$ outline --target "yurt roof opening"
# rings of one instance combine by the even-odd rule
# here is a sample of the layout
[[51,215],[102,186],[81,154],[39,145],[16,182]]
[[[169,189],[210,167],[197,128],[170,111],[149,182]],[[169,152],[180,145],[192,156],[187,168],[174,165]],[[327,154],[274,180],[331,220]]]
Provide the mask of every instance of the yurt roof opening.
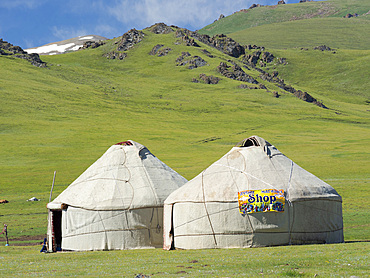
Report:
[[342,200],[340,195],[328,184],[299,166],[283,154],[275,147],[261,137],[253,136],[241,141],[221,158],[183,186],[175,191],[165,200],[164,211],[164,249],[178,248],[183,249],[218,248],[234,248],[297,244],[322,243],[330,243],[343,242]]
[[51,202],[47,206],[49,210],[48,239],[50,251],[59,249],[80,251],[85,250],[102,250],[148,248],[160,247],[163,243],[163,204],[168,195],[188,181],[157,158],[144,146],[131,140],[112,145],[106,152]]

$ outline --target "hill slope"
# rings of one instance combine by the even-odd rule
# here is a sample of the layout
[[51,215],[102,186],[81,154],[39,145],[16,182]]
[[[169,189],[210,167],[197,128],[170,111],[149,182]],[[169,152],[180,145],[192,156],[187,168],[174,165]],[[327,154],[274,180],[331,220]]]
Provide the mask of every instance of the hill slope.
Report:
[[[104,152],[112,144],[128,139],[132,139],[145,145],[165,163],[189,179],[193,177],[224,154],[237,142],[253,134],[263,137],[301,166],[332,184],[344,198],[345,232],[346,239],[361,239],[368,238],[361,225],[366,225],[366,210],[359,211],[356,204],[366,204],[366,197],[363,193],[368,182],[368,168],[369,156],[364,147],[368,145],[369,124],[368,107],[365,102],[354,103],[348,102],[342,92],[336,92],[335,86],[328,84],[325,95],[318,91],[308,91],[319,101],[323,100],[328,109],[303,101],[280,87],[278,82],[268,82],[265,77],[261,78],[261,68],[243,63],[243,55],[237,58],[226,54],[197,39],[189,37],[185,31],[177,30],[159,32],[157,26],[140,32],[134,30],[97,48],[78,51],[74,53],[42,57],[48,64],[47,68],[37,68],[25,61],[8,56],[0,56],[0,93],[2,97],[0,112],[0,170],[1,198],[11,201],[2,210],[3,220],[13,226],[13,236],[40,235],[46,231],[45,205],[48,200],[53,171],[58,170],[54,197],[58,194]],[[237,65],[258,84],[228,78],[238,70]],[[32,203],[24,201],[33,196],[41,198],[42,202]],[[226,77],[218,68],[223,63],[228,66]],[[279,72],[288,71],[290,64],[280,64]],[[134,38],[135,44],[127,43],[126,36]],[[215,44],[220,46],[225,38],[221,36]],[[304,86],[298,83],[294,88],[304,90]],[[253,54],[256,49],[250,49],[245,55]],[[265,64],[272,69],[274,62]],[[348,186],[354,187],[356,191],[349,191]],[[281,57],[279,53],[273,53],[275,57]],[[207,84],[216,80],[218,84]]]
[[[212,35],[215,31],[227,34],[232,38],[242,44],[263,46],[280,57],[285,57],[287,62],[285,66],[277,65],[266,71],[278,70],[280,77],[287,81],[294,86],[300,87],[305,90],[318,93],[325,104],[325,97],[331,97],[337,100],[359,104],[367,104],[370,100],[369,81],[367,77],[370,73],[369,63],[370,55],[370,40],[367,34],[370,33],[369,14],[370,6],[367,1],[335,0],[331,0],[323,2],[310,2],[294,4],[261,7],[239,12],[218,21],[200,30],[204,33]],[[331,51],[318,51],[313,48],[323,45]],[[348,13],[360,15],[358,17],[342,18]]]
[[[370,39],[367,35],[370,31],[370,20],[362,18],[316,18],[306,20],[290,21],[268,25],[264,25],[252,28],[249,28],[229,34],[232,38],[241,43],[245,43],[262,45],[268,48],[279,49],[299,47],[313,47],[319,45],[327,45],[333,48],[361,50],[370,50]],[[370,14],[366,17],[370,18]]]
[[221,19],[199,30],[199,33],[211,35],[212,36],[216,34],[228,34],[254,27],[285,22],[296,21],[314,18],[341,18],[348,14],[358,14],[360,19],[361,18],[369,19],[368,13],[370,8],[367,0],[329,0],[327,1],[316,1],[294,4],[268,6],[256,7],[252,9],[245,9],[235,13],[232,15]]

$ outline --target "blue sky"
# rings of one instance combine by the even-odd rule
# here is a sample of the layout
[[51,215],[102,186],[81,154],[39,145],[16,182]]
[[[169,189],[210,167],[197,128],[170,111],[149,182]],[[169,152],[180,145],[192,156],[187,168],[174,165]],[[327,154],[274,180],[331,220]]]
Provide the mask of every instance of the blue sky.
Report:
[[[159,22],[186,28],[193,31],[201,28],[211,23],[222,14],[226,16],[242,9],[249,8],[253,3],[265,5],[275,5],[278,0],[235,0],[231,1],[219,0],[111,0],[6,0],[0,0],[0,37],[14,45],[18,45],[25,49],[79,36],[90,35],[99,35],[109,38],[118,37],[133,28],[140,30]],[[296,3],[300,0],[285,0],[286,3]]]

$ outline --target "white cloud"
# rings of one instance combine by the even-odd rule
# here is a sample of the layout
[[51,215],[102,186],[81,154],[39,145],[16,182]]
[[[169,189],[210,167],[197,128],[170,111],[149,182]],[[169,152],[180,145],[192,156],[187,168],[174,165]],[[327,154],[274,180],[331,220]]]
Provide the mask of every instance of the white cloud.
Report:
[[64,40],[80,36],[89,35],[90,35],[87,30],[83,28],[65,27],[61,27],[53,26],[52,29],[53,36],[58,40]]
[[46,0],[1,0],[0,5],[0,7],[9,9],[18,8],[26,8],[33,9],[47,2]]
[[53,38],[52,40],[56,41],[69,39],[81,36],[93,35],[97,35],[104,36],[109,38],[115,35],[117,35],[117,30],[109,25],[103,24],[100,25],[92,26],[89,28],[78,28],[67,26],[60,27],[54,26],[51,28],[52,32]]
[[[112,25],[104,24],[99,24],[101,25],[96,25],[94,28],[94,33],[92,34],[97,35],[104,36],[109,38],[117,35],[117,30]],[[120,29],[119,31],[121,31]]]
[[35,44],[33,40],[25,39],[24,40],[23,47],[24,49],[29,48],[31,48],[35,46]]

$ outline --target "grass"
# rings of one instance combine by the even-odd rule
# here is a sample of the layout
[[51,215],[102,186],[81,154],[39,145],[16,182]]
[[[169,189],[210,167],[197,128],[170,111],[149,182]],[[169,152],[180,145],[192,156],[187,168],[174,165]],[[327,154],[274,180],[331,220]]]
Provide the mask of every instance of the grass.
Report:
[[360,17],[358,18],[317,18],[295,21],[289,21],[250,28],[231,33],[230,36],[237,41],[246,44],[254,44],[271,48],[277,49],[299,47],[314,47],[320,45],[326,45],[336,49],[355,49],[370,50],[370,40],[368,34],[370,30],[369,20]]
[[298,48],[293,49],[277,50],[276,49],[270,50],[278,57],[286,57],[289,65],[272,65],[269,69],[270,72],[277,70],[281,78],[296,88],[313,93],[320,99],[330,107],[340,110],[349,104],[351,105],[351,114],[359,116],[361,118],[367,118],[367,102],[370,98],[369,90],[370,82],[366,77],[370,72],[368,65],[370,61],[370,50],[336,50],[336,52],[314,50],[311,48],[302,50]]
[[[226,79],[217,73],[216,68],[221,62],[232,58],[202,44],[200,49],[178,44],[173,34],[155,35],[144,29],[145,39],[131,50],[124,61],[108,60],[101,55],[114,47],[114,40],[99,48],[61,55],[41,57],[48,63],[48,68],[42,69],[31,66],[27,61],[0,56],[0,199],[7,199],[10,203],[0,205],[0,222],[9,224],[10,245],[25,240],[34,244],[45,236],[47,213],[45,207],[48,201],[54,170],[57,174],[53,198],[61,192],[114,143],[130,139],[146,145],[157,157],[189,180],[222,156],[237,142],[252,135],[258,135],[266,139],[295,162],[333,186],[343,198],[344,237],[346,241],[366,241],[370,239],[368,190],[369,176],[369,98],[368,66],[369,54],[367,37],[355,27],[354,32],[360,34],[358,42],[351,44],[351,37],[339,36],[337,53],[301,49],[293,45],[284,50],[284,40],[280,39],[268,49],[277,57],[287,57],[288,65],[270,65],[268,71],[278,70],[280,77],[297,89],[307,91],[331,109],[326,109],[304,102],[268,83],[264,83],[270,91],[278,90],[282,97],[276,98],[264,90],[244,90],[238,88],[240,82]],[[270,248],[165,252],[161,250],[150,250],[39,254],[40,247],[0,247],[1,272],[11,276],[54,275],[75,276],[133,276],[140,273],[161,277],[180,276],[215,276],[232,277],[242,273],[246,276],[263,276],[279,277],[310,276],[362,276],[370,269],[367,263],[369,246],[366,242],[332,245],[288,246]],[[192,70],[176,66],[175,60],[184,51],[200,56],[208,62],[207,66]],[[221,77],[220,84],[212,85],[190,82],[201,73]],[[164,57],[149,56],[150,50],[159,43],[171,48],[169,55]],[[216,58],[210,58],[201,53],[201,49],[208,49]],[[318,31],[320,19],[308,19]],[[41,202],[26,202],[33,196],[40,198]],[[315,35],[307,33],[306,41],[314,41]],[[256,71],[247,72],[261,82]],[[247,43],[246,36],[240,35],[240,43]],[[334,18],[332,29],[341,18]],[[268,30],[261,26],[261,36]],[[332,37],[330,47],[334,47],[336,42]],[[362,23],[363,18],[350,21]]]
[[[249,10],[242,10],[202,28],[198,32],[212,36],[216,34],[231,34],[239,31],[248,33],[250,29],[260,30],[281,29],[283,25],[280,23],[292,23],[292,24],[304,22],[309,19],[341,18],[350,12],[352,14],[357,13],[363,19],[367,20],[370,18],[366,14],[369,10],[369,6],[367,0],[330,0],[326,1],[316,1],[285,5],[277,5],[260,7]],[[269,37],[260,36],[269,41]],[[274,35],[273,31],[268,35]],[[321,37],[320,33],[315,34]],[[302,35],[297,32],[296,35]]]
[[0,255],[2,262],[0,268],[2,275],[15,277],[22,276],[80,276],[99,277],[108,275],[115,277],[134,277],[138,274],[148,275],[152,277],[276,277],[334,277],[366,276],[369,271],[369,253],[370,243],[354,243],[323,245],[291,246],[239,249],[186,250],[166,251],[158,249],[152,250],[140,250],[101,252],[74,252],[47,254],[39,253],[39,247],[0,247]]

